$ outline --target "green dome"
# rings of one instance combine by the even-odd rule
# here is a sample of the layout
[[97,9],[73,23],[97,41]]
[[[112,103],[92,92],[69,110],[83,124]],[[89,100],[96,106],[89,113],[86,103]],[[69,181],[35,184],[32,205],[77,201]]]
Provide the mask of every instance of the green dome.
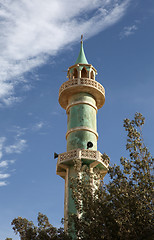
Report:
[[80,63],[83,64],[88,64],[88,62],[85,55],[83,47],[83,41],[81,41],[81,46],[80,50],[79,55],[75,63],[76,64]]

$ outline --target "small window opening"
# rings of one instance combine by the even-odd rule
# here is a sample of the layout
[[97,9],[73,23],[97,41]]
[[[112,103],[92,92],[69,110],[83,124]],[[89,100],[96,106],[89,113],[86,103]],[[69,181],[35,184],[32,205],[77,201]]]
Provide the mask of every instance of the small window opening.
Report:
[[76,68],[75,68],[73,72],[73,79],[76,78],[78,78],[78,72]]
[[94,79],[94,74],[92,70],[91,73],[91,79]]
[[81,77],[83,78],[87,78],[87,71],[84,67],[81,72]]

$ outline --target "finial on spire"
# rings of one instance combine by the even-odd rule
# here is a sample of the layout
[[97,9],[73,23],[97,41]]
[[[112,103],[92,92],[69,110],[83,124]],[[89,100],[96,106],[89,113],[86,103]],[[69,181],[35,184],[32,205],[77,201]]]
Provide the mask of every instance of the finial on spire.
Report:
[[81,35],[81,44],[83,41],[83,35]]
[[84,64],[88,64],[84,51],[83,46],[83,35],[81,35],[81,45],[79,55],[75,64],[79,63]]

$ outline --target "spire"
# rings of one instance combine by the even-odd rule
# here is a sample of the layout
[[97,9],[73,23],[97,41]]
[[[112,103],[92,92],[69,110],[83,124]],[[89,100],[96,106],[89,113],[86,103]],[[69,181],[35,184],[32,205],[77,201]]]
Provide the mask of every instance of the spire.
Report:
[[81,35],[81,45],[79,55],[75,63],[76,64],[80,63],[83,64],[88,64],[88,62],[85,55],[83,47],[83,42],[82,38],[83,40],[83,35]]

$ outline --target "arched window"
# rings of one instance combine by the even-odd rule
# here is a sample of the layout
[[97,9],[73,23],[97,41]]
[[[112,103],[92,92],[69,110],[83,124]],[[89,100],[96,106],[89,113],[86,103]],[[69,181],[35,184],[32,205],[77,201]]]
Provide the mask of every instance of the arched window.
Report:
[[75,68],[73,72],[73,79],[76,78],[78,78],[78,72],[76,68]]
[[94,79],[94,74],[92,70],[91,73],[91,79]]
[[84,67],[81,72],[81,77],[83,78],[87,78],[87,71]]

